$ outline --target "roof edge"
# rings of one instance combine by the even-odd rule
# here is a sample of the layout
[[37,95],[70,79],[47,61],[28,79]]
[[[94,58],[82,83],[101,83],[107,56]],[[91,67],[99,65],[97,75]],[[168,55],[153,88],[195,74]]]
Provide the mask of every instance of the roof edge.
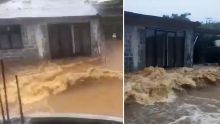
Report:
[[[167,22],[163,25],[167,24],[166,25],[168,24],[171,25],[175,23],[180,24],[189,25],[194,28],[202,25],[200,24],[202,23],[198,22],[189,21],[181,20],[173,19],[160,17],[158,16],[148,15],[136,13],[134,12],[124,11],[125,21],[125,23],[129,24],[129,22],[130,22],[134,21],[132,22],[142,23],[143,26],[143,23],[147,23],[147,21],[149,21],[154,20],[155,22],[153,23],[160,22]],[[162,25],[161,23],[160,25]],[[181,25],[180,26],[181,28]]]

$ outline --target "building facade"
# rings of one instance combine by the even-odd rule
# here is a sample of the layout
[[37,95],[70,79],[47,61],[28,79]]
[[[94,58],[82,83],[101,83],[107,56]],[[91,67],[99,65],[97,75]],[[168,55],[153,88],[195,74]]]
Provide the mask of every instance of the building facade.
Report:
[[[56,0],[52,1],[48,0],[18,0],[16,1],[10,0],[0,4],[0,58],[5,59],[24,59],[28,58],[35,59],[53,59],[76,56],[97,56],[101,54],[101,49],[103,40],[104,29],[102,29],[101,18],[99,11],[94,5],[87,1],[83,0]],[[122,16],[122,14],[118,16]]]
[[170,19],[159,17],[144,15],[134,13],[130,12],[125,12],[125,54],[124,52],[125,60],[125,72],[128,72],[137,70],[142,69],[146,67],[153,66],[169,68],[170,67],[174,67],[193,66],[193,45],[195,41],[194,32],[195,28],[201,24],[194,22],[186,21]]

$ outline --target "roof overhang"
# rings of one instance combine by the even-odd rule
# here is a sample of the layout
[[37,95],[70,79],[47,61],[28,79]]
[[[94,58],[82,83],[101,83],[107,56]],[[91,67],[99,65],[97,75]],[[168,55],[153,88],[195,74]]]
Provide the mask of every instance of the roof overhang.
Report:
[[125,25],[137,25],[149,27],[161,28],[176,29],[193,29],[201,25],[199,22],[195,22],[180,20],[171,19],[160,17],[148,15],[139,14],[131,12],[126,12],[124,13],[125,17]]

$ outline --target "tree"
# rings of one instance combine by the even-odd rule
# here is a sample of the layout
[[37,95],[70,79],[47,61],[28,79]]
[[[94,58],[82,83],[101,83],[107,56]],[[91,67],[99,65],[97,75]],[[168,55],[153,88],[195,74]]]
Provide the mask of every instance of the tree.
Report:
[[200,26],[203,28],[213,29],[217,29],[220,30],[220,22],[207,22],[209,23],[204,23]]
[[180,20],[190,21],[191,20],[187,17],[191,15],[191,13],[184,13],[179,15],[177,14],[172,14],[171,16],[167,15],[163,15],[164,18],[168,18]]

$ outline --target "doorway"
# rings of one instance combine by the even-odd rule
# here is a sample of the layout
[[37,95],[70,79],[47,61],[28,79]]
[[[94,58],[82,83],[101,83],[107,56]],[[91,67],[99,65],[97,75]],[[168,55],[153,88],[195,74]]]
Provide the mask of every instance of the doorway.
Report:
[[53,24],[48,26],[49,34],[49,40],[51,56],[53,59],[58,58],[70,57],[73,56],[73,52],[72,51],[73,49],[72,44],[71,27],[69,24]]
[[73,24],[52,24],[48,25],[49,36],[49,40],[51,56],[52,59],[62,58],[71,57],[79,55],[87,55],[85,56],[91,55],[91,43],[90,28],[90,24],[88,23],[75,23]]
[[90,24],[88,23],[78,23],[74,24],[74,53],[78,55],[87,56],[91,55],[91,41],[90,28]]
[[146,67],[153,66],[164,67],[168,68],[169,67],[180,67],[184,66],[184,51],[185,37],[185,33],[183,32],[168,31],[164,30],[152,29],[146,29],[146,44],[145,48],[146,56]]

